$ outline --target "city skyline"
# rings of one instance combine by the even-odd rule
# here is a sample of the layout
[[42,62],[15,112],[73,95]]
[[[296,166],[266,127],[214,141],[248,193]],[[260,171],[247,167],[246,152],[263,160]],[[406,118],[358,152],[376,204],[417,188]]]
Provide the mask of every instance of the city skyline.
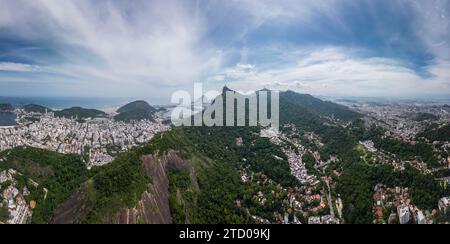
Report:
[[134,1],[132,5],[118,1],[59,1],[43,0],[30,2],[0,0],[0,76],[0,96],[136,97],[159,103],[168,102],[172,93],[177,90],[192,90],[194,82],[204,82],[206,87],[214,90],[226,85],[237,90],[246,91],[264,88],[288,90],[327,96],[395,97],[415,97],[445,96],[450,94],[450,24],[448,19],[450,4],[446,0],[424,1],[290,1]]

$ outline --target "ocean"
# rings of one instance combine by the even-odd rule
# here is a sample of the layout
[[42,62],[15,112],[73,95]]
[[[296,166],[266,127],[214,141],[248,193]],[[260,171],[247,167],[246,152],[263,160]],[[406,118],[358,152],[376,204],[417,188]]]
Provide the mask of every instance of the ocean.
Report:
[[17,117],[15,113],[11,112],[0,112],[0,126],[12,126],[17,125],[16,120]]

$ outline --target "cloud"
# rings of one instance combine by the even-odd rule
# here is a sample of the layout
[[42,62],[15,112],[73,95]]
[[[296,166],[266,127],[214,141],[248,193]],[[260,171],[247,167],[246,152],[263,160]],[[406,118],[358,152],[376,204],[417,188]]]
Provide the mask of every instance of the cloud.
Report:
[[[6,29],[14,33],[16,37],[23,38],[31,42],[41,41],[54,43],[59,56],[63,57],[63,62],[55,62],[48,70],[60,75],[63,83],[66,76],[91,84],[92,89],[100,89],[106,85],[140,85],[145,89],[147,84],[167,86],[176,86],[192,82],[203,72],[208,69],[213,69],[219,55],[215,49],[209,47],[207,42],[202,41],[203,31],[203,23],[196,21],[188,7],[176,1],[135,1],[127,5],[120,1],[81,1],[37,0],[32,3],[28,1],[9,1],[1,0],[2,8],[0,22],[0,29]],[[27,69],[31,71],[32,66],[14,65],[16,71]],[[28,57],[33,62],[39,63],[40,57]]]
[[0,71],[20,72],[38,72],[41,70],[39,66],[26,64],[18,63],[4,62],[0,62]]
[[[436,94],[450,94],[450,2],[444,0],[422,1],[381,1],[377,4],[370,1],[348,1],[344,3],[337,1],[308,1],[301,4],[285,1],[264,1],[262,5],[250,0],[244,7],[261,21],[253,28],[257,29],[265,23],[279,22],[289,26],[295,24],[299,29],[307,25],[313,35],[320,31],[322,37],[316,43],[308,39],[308,45],[286,45],[285,41],[281,46],[276,46],[275,51],[270,53],[270,60],[264,63],[260,63],[248,70],[243,69],[241,64],[223,70],[222,75],[230,86],[239,90],[256,90],[264,87],[278,89],[290,89],[308,93],[336,95],[385,96],[420,96]],[[321,44],[324,39],[331,38],[337,39],[347,36],[354,36],[343,43],[339,42],[335,45]],[[267,51],[267,46],[259,49],[246,50],[246,59],[252,62],[250,53],[263,53]],[[269,35],[276,35],[280,32],[275,28]],[[291,36],[289,32],[283,34],[285,38]],[[291,32],[297,28],[289,28]],[[319,24],[326,22],[327,26]],[[361,25],[364,31],[359,30]]]
[[306,50],[299,52],[308,54],[294,61],[295,64],[289,65],[275,69],[260,70],[256,67],[249,69],[242,69],[243,65],[239,65],[232,69],[225,70],[223,75],[231,87],[240,90],[255,90],[263,88],[268,88],[284,90],[295,90],[300,92],[327,95],[353,95],[357,94],[361,96],[413,96],[429,94],[445,94],[450,93],[450,89],[448,85],[449,71],[448,73],[449,64],[432,65],[428,70],[434,75],[430,78],[422,77],[400,60],[390,59],[379,57],[359,58],[354,55],[358,50],[348,50],[344,48],[327,48],[318,50]]
[[375,95],[403,95],[441,93],[449,93],[450,37],[449,2],[445,0],[422,1],[418,0],[349,0],[345,1],[331,0],[211,0],[205,1],[163,0],[105,1],[83,0],[15,0],[0,0],[0,81],[9,80],[7,89],[0,83],[1,91],[14,90],[11,81],[27,81],[45,84],[41,90],[32,90],[38,93],[49,91],[60,93],[49,95],[122,96],[169,99],[172,90],[191,89],[194,82],[205,81],[212,86],[232,85],[241,90],[257,89],[264,86],[299,90],[317,94]]
[[412,3],[416,17],[414,20],[414,24],[417,29],[418,35],[427,46],[431,52],[440,58],[450,60],[450,2],[445,0],[423,1],[414,0]]

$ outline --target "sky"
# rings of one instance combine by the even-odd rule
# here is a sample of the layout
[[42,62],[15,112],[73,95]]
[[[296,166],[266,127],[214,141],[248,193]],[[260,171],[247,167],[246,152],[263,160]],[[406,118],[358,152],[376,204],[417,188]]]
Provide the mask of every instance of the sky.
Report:
[[203,82],[205,89],[218,89],[225,85],[240,91],[251,91],[264,88],[293,91],[328,96],[413,97],[450,96],[450,0],[194,0],[129,0],[0,0],[0,96],[136,97],[152,101],[169,101],[173,92],[179,90],[192,91],[194,82]]

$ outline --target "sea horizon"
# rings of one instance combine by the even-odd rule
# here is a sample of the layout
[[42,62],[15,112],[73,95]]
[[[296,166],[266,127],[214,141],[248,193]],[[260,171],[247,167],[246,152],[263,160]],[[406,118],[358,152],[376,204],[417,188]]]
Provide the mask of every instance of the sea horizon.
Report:
[[[69,96],[65,97],[61,96],[0,96],[0,104],[5,103],[10,104],[16,108],[31,104],[35,104],[47,107],[51,109],[58,110],[74,107],[79,107],[103,110],[109,110],[112,108],[117,108],[137,100],[143,100],[154,106],[163,106],[172,104],[168,101],[155,103],[154,102],[144,98],[118,97],[83,97]],[[388,103],[390,102],[413,103],[430,103],[438,105],[450,105],[450,98],[446,98],[441,96],[431,97],[391,98],[393,97],[367,97],[345,96],[334,96],[312,95],[318,98],[332,101],[347,100],[352,100],[360,102],[384,102]]]
[[19,107],[30,104],[35,104],[48,107],[49,108],[57,110],[69,108],[74,107],[81,107],[93,109],[98,109],[102,110],[122,106],[130,102],[139,99],[131,98],[109,98],[87,97],[56,97],[46,96],[34,97],[4,96],[0,96],[0,103],[5,103],[10,104],[16,108]]

